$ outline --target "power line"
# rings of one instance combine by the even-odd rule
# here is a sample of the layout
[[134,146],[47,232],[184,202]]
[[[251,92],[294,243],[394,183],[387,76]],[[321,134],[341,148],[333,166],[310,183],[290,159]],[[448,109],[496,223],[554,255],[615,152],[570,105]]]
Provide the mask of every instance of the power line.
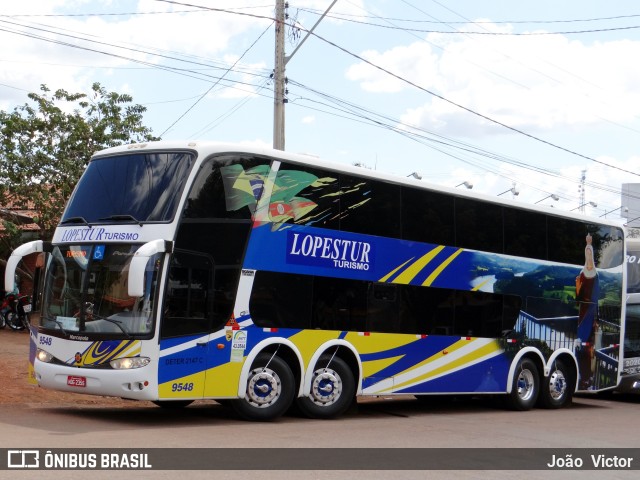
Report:
[[365,63],[370,66],[391,76],[403,82],[450,104],[492,123],[551,147],[596,163],[628,173],[635,176],[640,176],[638,173],[611,165],[567,148],[553,143],[519,129],[513,127],[451,100],[433,91],[421,86],[370,61],[361,56],[354,53],[321,36],[316,33],[312,33],[315,37],[333,47]]
[[[565,23],[576,23],[627,19],[640,17],[640,14],[633,14],[631,15],[623,15],[607,17],[601,17],[578,19],[554,20],[508,20],[486,21],[475,21],[472,23],[503,24],[542,24]],[[359,15],[336,12],[327,16],[335,19],[348,21],[349,17],[356,18],[375,18],[393,21],[411,23],[440,24],[445,23],[438,20],[431,21],[405,18],[383,17],[376,15]],[[320,15],[323,11],[311,8],[299,7],[298,10],[313,14]],[[446,24],[466,24],[466,21],[447,21]]]
[[[560,35],[571,35],[629,30],[640,28],[640,25],[613,27],[590,29],[560,31],[546,32],[547,31],[524,32],[506,32],[484,31],[441,30],[393,26],[370,22],[361,21],[342,17],[335,15],[330,15],[331,17],[345,21],[358,24],[394,30],[400,30],[410,32],[422,33],[453,34],[479,35],[496,36],[537,36]],[[469,22],[449,22],[435,21],[430,23],[435,23],[440,25],[447,24],[468,24]],[[491,24],[510,23],[508,22],[485,22]],[[300,11],[307,11],[310,13],[316,13],[310,10],[301,8]],[[404,20],[396,19],[392,21],[406,21]],[[476,24],[479,24],[483,22],[470,22]],[[380,17],[370,17],[373,18],[382,18]],[[519,22],[522,23],[530,23],[528,22]]]
[[224,73],[219,79],[190,106],[185,112],[160,134],[160,138],[169,130],[174,126],[190,111],[227,75],[244,57],[257,43],[263,36],[272,26],[268,26],[258,37],[244,52]]

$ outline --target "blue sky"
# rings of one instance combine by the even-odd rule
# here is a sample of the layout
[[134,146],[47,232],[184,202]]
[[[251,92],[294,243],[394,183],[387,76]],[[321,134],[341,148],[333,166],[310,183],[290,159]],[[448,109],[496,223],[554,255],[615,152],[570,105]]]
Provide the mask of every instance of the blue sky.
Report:
[[[580,178],[585,170],[584,199],[599,206],[584,208],[589,215],[619,218],[621,183],[640,183],[640,4],[635,0],[602,1],[414,0],[338,0],[325,18],[287,64],[286,149],[404,176],[418,170],[425,181],[452,186],[470,180],[475,191],[497,195],[517,185],[517,201],[545,204],[571,211],[581,204]],[[9,111],[27,101],[27,92],[38,91],[40,84],[73,92],[88,92],[91,84],[98,81],[110,91],[125,92],[148,108],[144,122],[165,139],[206,139],[272,146],[273,132],[273,86],[269,77],[274,64],[274,0],[168,2],[151,0],[24,0],[0,5],[0,108]],[[290,54],[332,0],[290,0],[289,23],[303,29],[287,28],[286,54]]]

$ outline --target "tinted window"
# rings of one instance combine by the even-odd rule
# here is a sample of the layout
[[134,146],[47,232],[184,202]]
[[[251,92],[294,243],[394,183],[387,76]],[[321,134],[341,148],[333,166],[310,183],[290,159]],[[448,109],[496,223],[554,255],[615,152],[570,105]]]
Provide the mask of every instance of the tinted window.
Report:
[[211,311],[210,305],[211,297],[211,290],[212,262],[207,256],[184,252],[175,252],[172,258],[172,262],[169,271],[163,314],[162,331],[162,337],[168,337],[207,332],[209,330]]
[[314,328],[328,330],[381,332],[390,333],[483,336],[494,338],[500,337],[503,330],[510,329],[515,325],[522,300],[517,296],[372,282],[321,277],[313,277],[272,272],[257,272],[250,304],[251,315],[255,323],[262,327]]
[[249,234],[252,227],[252,217],[270,168],[268,159],[248,156],[227,155],[214,157],[206,162],[200,170],[189,195],[182,220],[176,238],[176,248],[205,254],[211,259],[212,293],[215,300],[212,312],[214,329],[226,323],[231,315],[241,270],[241,264]]
[[510,255],[541,259],[547,259],[546,227],[546,215],[540,213],[514,209],[504,207],[504,238],[505,248],[504,253]]
[[452,196],[428,191],[402,187],[402,238],[407,240],[444,245],[454,245],[454,201]]
[[587,231],[583,223],[557,217],[549,217],[548,218],[548,260],[572,264],[583,264],[585,260],[584,258],[585,238]]
[[344,231],[388,237],[400,237],[400,186],[382,182],[342,175],[340,183],[341,191],[341,212],[340,229]]
[[[627,293],[640,293],[640,250],[636,250],[635,247],[632,249],[630,248],[627,252]],[[640,315],[636,316],[640,317]]]
[[589,229],[594,231],[593,236],[596,266],[602,269],[617,267],[623,263],[624,235],[622,229],[615,227],[599,227],[593,226]]
[[503,223],[502,206],[484,202],[463,198],[455,198],[456,246],[471,249],[496,253],[503,253]]
[[203,164],[191,189],[184,212],[185,218],[213,218],[236,219],[250,219],[255,210],[256,204],[263,190],[264,182],[270,170],[269,160],[253,157],[241,157],[235,156],[216,156]]
[[320,170],[283,163],[277,172],[269,207],[269,216],[272,221],[278,223],[292,223],[323,228],[338,229],[340,208],[339,183],[337,174]]
[[251,317],[256,325],[265,327],[286,328],[311,328],[311,305],[309,301],[312,289],[313,277],[309,276],[276,273],[272,272],[261,271],[256,273],[250,304]]
[[194,154],[183,152],[157,153],[121,155],[95,159],[90,162],[80,180],[61,221],[63,223],[75,217],[91,222],[103,221],[110,216],[130,216],[139,221],[171,221],[174,216],[194,159]]

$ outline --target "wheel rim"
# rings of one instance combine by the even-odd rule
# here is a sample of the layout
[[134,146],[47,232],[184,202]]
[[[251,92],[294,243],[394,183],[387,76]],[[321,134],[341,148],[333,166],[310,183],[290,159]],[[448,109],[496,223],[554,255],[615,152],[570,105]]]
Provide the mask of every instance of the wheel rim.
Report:
[[529,369],[525,369],[520,371],[517,381],[517,387],[518,395],[523,401],[527,401],[531,399],[535,392],[535,388],[534,377],[533,373]]
[[252,370],[247,389],[247,401],[252,405],[259,408],[265,408],[275,403],[281,394],[282,390],[281,381],[276,372],[268,368],[261,367]]
[[331,369],[323,368],[315,371],[311,387],[311,401],[315,404],[321,406],[327,406],[336,402],[341,396],[343,388],[343,384],[341,378],[337,372]]
[[566,392],[567,388],[567,382],[565,377],[562,371],[556,370],[550,375],[549,380],[549,389],[550,395],[553,400],[559,400],[563,398]]

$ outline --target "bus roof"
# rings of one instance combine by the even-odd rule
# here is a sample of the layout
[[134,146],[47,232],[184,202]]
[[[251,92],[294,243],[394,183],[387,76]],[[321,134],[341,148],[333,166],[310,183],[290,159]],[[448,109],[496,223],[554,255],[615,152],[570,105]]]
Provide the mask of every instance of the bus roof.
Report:
[[624,228],[624,223],[620,220],[597,218],[579,213],[562,210],[542,205],[531,204],[512,199],[499,197],[446,186],[438,185],[430,182],[369,169],[339,162],[326,160],[314,155],[288,152],[265,147],[226,142],[189,140],[179,141],[163,141],[130,144],[113,147],[96,152],[92,158],[96,158],[124,153],[138,151],[177,150],[191,150],[200,152],[200,157],[205,158],[217,153],[242,153],[279,158],[290,162],[384,181],[401,185],[409,185],[413,187],[445,193],[459,197],[486,201],[492,203],[531,211],[542,212],[552,216],[576,219],[620,228]]

